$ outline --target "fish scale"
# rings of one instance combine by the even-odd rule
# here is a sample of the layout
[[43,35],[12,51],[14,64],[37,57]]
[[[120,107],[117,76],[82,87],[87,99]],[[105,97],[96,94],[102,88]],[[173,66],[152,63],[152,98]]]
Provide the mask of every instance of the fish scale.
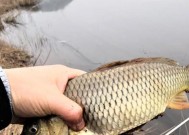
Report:
[[[140,64],[137,64],[133,66],[123,67],[118,67],[115,69],[107,70],[100,72],[93,72],[85,74],[70,81],[66,90],[65,94],[70,98],[76,102],[77,96],[83,100],[87,99],[80,93],[88,92],[88,96],[93,98],[92,102],[84,102],[83,107],[91,108],[88,112],[84,112],[84,116],[90,114],[92,123],[88,122],[88,129],[99,134],[105,134],[106,130],[110,125],[112,134],[116,134],[121,133],[142,124],[156,116],[158,114],[163,113],[166,107],[165,104],[169,101],[168,97],[182,86],[185,85],[185,81],[188,73],[183,67],[176,67],[171,65],[167,65],[159,63],[144,63]],[[119,120],[118,128],[115,124],[108,125],[107,121],[102,119],[103,117],[104,119],[103,112],[108,112],[108,115],[112,117],[111,119],[113,123],[118,123]],[[108,86],[104,87],[97,84],[100,80],[103,84],[108,83]],[[91,87],[88,89],[81,89],[84,84]],[[123,109],[119,106],[126,106],[126,111],[120,111]],[[99,91],[103,91],[103,96],[96,94]],[[107,101],[110,107],[108,108],[104,106]],[[86,81],[90,75],[91,82]],[[74,95],[75,91],[81,95]],[[86,117],[85,121],[88,121],[88,116]],[[138,82],[139,77],[142,81]],[[125,115],[125,119],[119,119],[124,117]],[[119,100],[121,102],[115,102]],[[155,84],[155,82],[159,84]],[[73,89],[76,87],[77,89]],[[105,101],[104,98],[101,97],[105,97]],[[140,117],[145,116],[147,117]]]
[[[84,131],[78,132],[72,132],[71,129],[69,135],[115,135],[120,134],[143,124],[149,121],[158,115],[164,112],[167,106],[174,108],[178,108],[180,106],[173,106],[176,104],[169,104],[173,102],[174,103],[180,101],[179,99],[175,100],[174,98],[180,93],[189,88],[189,66],[187,67],[180,66],[174,61],[170,59],[164,58],[140,58],[135,60],[127,61],[120,61],[108,64],[105,65],[89,73],[84,74],[73,79],[68,82],[66,89],[64,94],[71,99],[81,105],[84,109],[84,118],[86,122],[86,127]],[[185,105],[182,104],[184,108]]]

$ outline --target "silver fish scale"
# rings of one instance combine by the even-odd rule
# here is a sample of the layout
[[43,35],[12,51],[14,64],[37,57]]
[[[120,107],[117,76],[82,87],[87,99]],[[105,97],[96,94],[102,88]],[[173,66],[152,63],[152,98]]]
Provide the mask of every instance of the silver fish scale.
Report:
[[144,123],[145,123],[164,111],[171,97],[179,92],[184,85],[189,85],[189,81],[188,71],[184,67],[178,66],[173,66],[165,64],[159,63],[143,63],[141,64],[137,64],[130,66],[114,68],[109,70],[100,71],[88,73],[69,81],[68,86],[65,93],[68,97],[82,105],[85,109],[84,115],[87,123],[87,127],[94,132],[98,134],[116,134],[124,132],[129,130]]

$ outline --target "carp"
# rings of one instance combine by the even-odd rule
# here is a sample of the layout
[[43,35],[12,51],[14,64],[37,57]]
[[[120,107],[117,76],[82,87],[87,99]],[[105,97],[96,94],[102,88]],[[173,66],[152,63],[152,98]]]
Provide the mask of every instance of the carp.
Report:
[[166,108],[179,109],[188,109],[189,105],[186,93],[189,88],[189,66],[181,66],[171,59],[158,57],[159,58],[139,58],[128,61],[119,61],[103,65],[95,70],[77,77],[69,81],[64,94],[71,99],[76,102],[84,108],[84,112],[83,116],[87,125],[81,132],[75,132],[68,128],[63,128],[63,126],[56,126],[64,121],[56,116],[45,118],[41,118],[30,124],[25,126],[23,133],[30,135],[62,135],[64,130],[64,135],[117,135],[123,133],[141,125],[149,121],[158,115],[163,113]]

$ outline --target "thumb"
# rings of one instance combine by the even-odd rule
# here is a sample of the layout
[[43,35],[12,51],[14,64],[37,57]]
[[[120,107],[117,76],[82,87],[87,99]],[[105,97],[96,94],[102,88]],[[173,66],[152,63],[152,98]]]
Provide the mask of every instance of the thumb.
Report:
[[54,114],[58,115],[60,117],[66,122],[68,126],[74,130],[81,130],[85,125],[83,117],[83,111],[81,107],[82,106],[80,106],[76,103],[64,95],[60,94],[61,95],[57,96],[55,101],[52,106],[53,106],[52,110]]
[[70,79],[81,75],[87,72],[77,69],[71,68],[69,68],[68,77]]

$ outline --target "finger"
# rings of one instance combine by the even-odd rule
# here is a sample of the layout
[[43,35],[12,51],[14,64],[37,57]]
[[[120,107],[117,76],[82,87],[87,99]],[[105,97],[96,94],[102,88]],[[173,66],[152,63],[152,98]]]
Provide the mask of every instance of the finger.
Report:
[[68,75],[68,79],[71,79],[77,76],[79,76],[87,72],[77,69],[69,68]]
[[[71,79],[75,78],[76,77],[85,73],[87,72],[77,69],[75,69],[64,66],[59,66],[60,70],[58,70],[59,72],[58,71],[59,76],[57,80],[56,78],[56,82],[59,90],[61,90],[62,93],[65,89],[67,84],[67,82],[70,78]],[[66,80],[66,84],[65,82]]]
[[82,109],[78,104],[71,100],[69,98],[64,95],[59,94],[61,95],[57,96],[55,102],[54,100],[52,107],[53,105],[53,110],[54,114],[55,114],[61,117],[68,125],[68,126],[74,130],[81,130],[85,125],[83,118],[83,111]]

